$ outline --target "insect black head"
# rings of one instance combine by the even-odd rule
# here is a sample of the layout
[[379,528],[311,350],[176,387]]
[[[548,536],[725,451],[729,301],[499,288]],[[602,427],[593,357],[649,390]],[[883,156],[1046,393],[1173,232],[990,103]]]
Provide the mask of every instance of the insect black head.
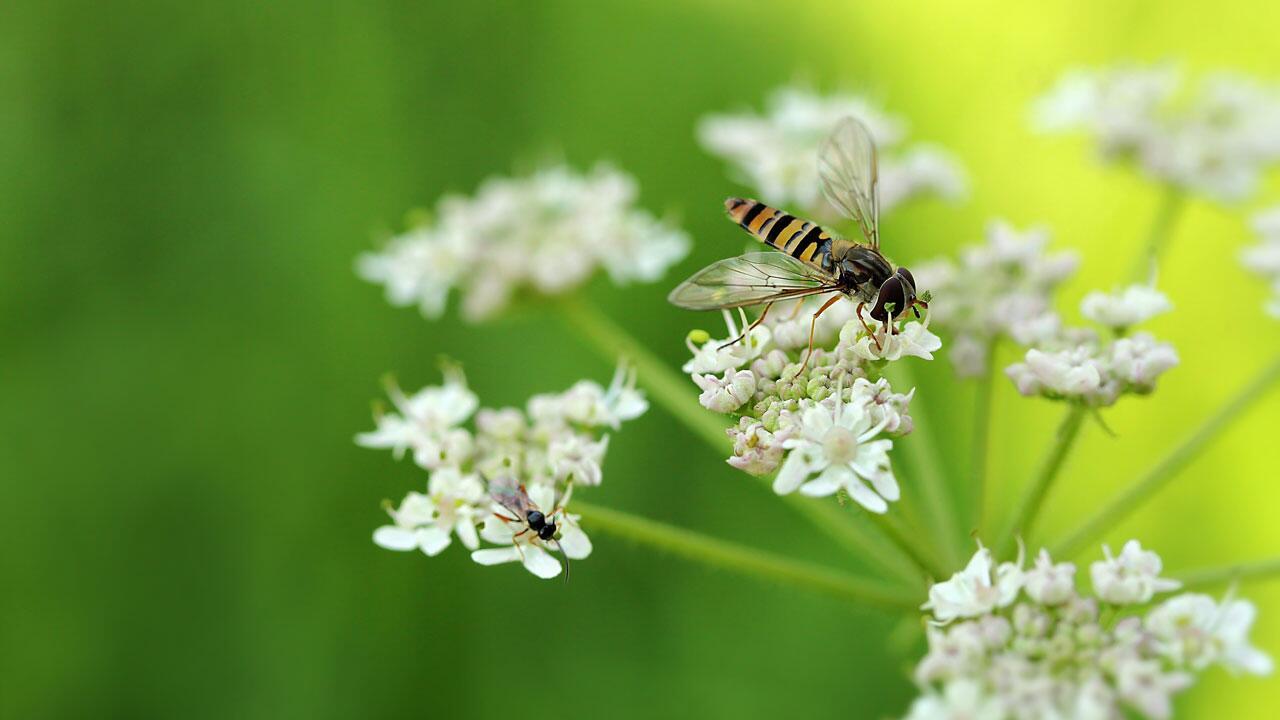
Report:
[[906,291],[903,283],[899,276],[895,275],[885,281],[880,287],[874,306],[870,312],[871,317],[884,323],[889,320],[889,311],[887,306],[891,305],[895,314],[902,311],[906,306]]
[[526,514],[526,520],[531,529],[540,533],[546,525],[545,521],[545,517],[543,513],[537,510],[529,510]]
[[555,522],[546,522],[541,528],[537,530],[539,538],[545,541],[550,540],[554,537],[557,530],[557,526]]

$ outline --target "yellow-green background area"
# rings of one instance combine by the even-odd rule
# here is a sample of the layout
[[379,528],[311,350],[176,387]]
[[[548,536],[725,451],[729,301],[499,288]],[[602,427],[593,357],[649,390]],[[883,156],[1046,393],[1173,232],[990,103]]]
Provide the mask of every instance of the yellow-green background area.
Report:
[[[694,250],[662,283],[617,289],[598,279],[585,294],[674,368],[685,359],[684,333],[718,321],[668,307],[663,296],[678,278],[743,246],[743,236],[722,218],[722,197],[744,191],[695,143],[694,124],[704,113],[759,106],[767,90],[793,80],[867,92],[910,121],[914,137],[949,146],[970,170],[972,194],[965,204],[917,203],[886,219],[886,249],[903,262],[978,242],[989,218],[1051,225],[1056,247],[1078,249],[1085,263],[1060,300],[1070,318],[1084,292],[1122,281],[1157,204],[1157,190],[1126,170],[1099,166],[1085,138],[1035,136],[1026,126],[1027,103],[1067,67],[1126,59],[1185,59],[1188,68],[1276,72],[1274,3],[781,3],[39,2],[0,6],[0,574],[0,713],[5,717],[570,717],[887,716],[903,712],[913,692],[903,660],[884,649],[897,618],[656,554],[601,534],[569,584],[538,581],[516,566],[480,568],[457,546],[435,559],[377,549],[369,535],[385,518],[379,502],[423,485],[424,472],[353,444],[389,370],[410,388],[438,381],[437,355],[459,359],[486,405],[504,405],[613,370],[547,308],[533,308],[475,327],[392,308],[353,272],[353,258],[416,206],[550,156],[584,167],[610,159],[637,176],[646,208],[678,218],[696,240]],[[1115,439],[1089,422],[1052,498],[1043,529],[1053,538],[1162,455],[1280,349],[1280,328],[1261,313],[1265,287],[1238,266],[1248,212],[1280,196],[1273,182],[1258,200],[1230,209],[1197,200],[1188,210],[1160,279],[1177,309],[1151,324],[1183,357],[1152,398],[1127,398],[1105,414]],[[784,553],[862,570],[771,495],[657,408],[613,436],[603,484],[591,501]],[[1137,536],[1176,569],[1275,555],[1280,393],[1263,399],[1168,488],[1106,538],[1114,545]],[[1041,456],[1062,408],[1020,396],[1001,378],[994,406],[993,494],[1004,511]],[[918,403],[957,478],[967,461],[972,391],[943,362],[919,363]],[[1233,677],[1215,668],[1176,703],[1183,717],[1262,717],[1280,701],[1276,681]],[[1242,587],[1260,606],[1255,643],[1280,656],[1280,586]],[[951,488],[962,510],[968,487]]]

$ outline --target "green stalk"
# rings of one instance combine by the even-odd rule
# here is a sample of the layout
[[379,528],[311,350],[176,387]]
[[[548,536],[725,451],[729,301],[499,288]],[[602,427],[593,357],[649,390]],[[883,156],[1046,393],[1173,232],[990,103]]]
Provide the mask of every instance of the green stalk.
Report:
[[1074,557],[1085,547],[1095,542],[1118,523],[1143,504],[1175,477],[1270,388],[1280,377],[1280,356],[1270,363],[1228,402],[1150,470],[1081,524],[1068,536],[1056,544],[1052,552],[1055,557]]
[[614,510],[582,503],[574,500],[571,511],[582,514],[584,524],[622,538],[670,552],[685,558],[768,580],[790,587],[800,587],[856,603],[900,611],[915,611],[920,603],[916,592],[879,581],[859,577],[730,542],[710,537],[684,529]]
[[1009,557],[1013,550],[1017,536],[1028,538],[1045,499],[1076,439],[1087,409],[1082,403],[1072,403],[1057,430],[1053,444],[1037,475],[1026,489],[996,548],[996,557]]
[[[695,388],[688,378],[676,372],[591,303],[567,298],[561,305],[570,324],[609,362],[616,362],[620,356],[636,367],[638,381],[656,404],[660,405],[687,428],[707,442],[718,453],[728,453],[731,449],[724,423],[697,402]],[[910,560],[869,531],[870,525],[850,523],[836,503],[824,503],[794,493],[781,496],[782,500],[850,553],[905,581],[917,582],[919,578]]]
[[[956,521],[957,517],[952,500],[949,496],[938,450],[931,431],[931,426],[923,409],[916,403],[911,410],[915,425],[913,431],[906,437],[895,441],[895,446],[902,447],[911,459],[911,465],[917,475],[919,489],[924,500],[926,519],[932,530],[936,546],[941,548],[942,561],[949,567],[960,567],[963,563],[962,547],[958,542],[961,538]],[[899,389],[917,386],[914,374],[904,362],[896,362],[886,368],[892,384]]]
[[1172,237],[1172,230],[1186,204],[1186,194],[1174,184],[1166,185],[1148,233],[1143,250],[1139,255],[1134,265],[1131,277],[1134,282],[1145,282],[1167,247]]
[[986,515],[988,473],[987,468],[993,394],[996,367],[994,355],[997,349],[997,343],[993,340],[988,342],[986,355],[988,366],[983,375],[978,378],[975,390],[974,417],[971,438],[972,442],[970,460],[970,478],[974,488],[973,527],[981,536],[983,532]]
[[895,516],[867,512],[871,519],[898,548],[910,557],[925,575],[935,581],[948,577],[948,574],[925,547],[922,547],[922,537],[918,534],[912,533],[903,526],[900,519]]
[[1280,558],[1271,558],[1265,560],[1218,567],[1213,567],[1175,573],[1173,577],[1182,581],[1184,588],[1193,589],[1209,587],[1226,583],[1274,580],[1280,577]]

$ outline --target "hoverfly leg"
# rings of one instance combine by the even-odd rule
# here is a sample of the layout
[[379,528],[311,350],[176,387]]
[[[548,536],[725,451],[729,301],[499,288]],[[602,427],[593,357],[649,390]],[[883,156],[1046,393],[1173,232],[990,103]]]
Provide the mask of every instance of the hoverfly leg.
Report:
[[856,312],[857,317],[867,334],[873,341],[878,351],[882,350],[881,345],[873,330],[868,324],[862,314],[866,302],[858,304]]
[[818,311],[814,313],[811,319],[811,328],[807,352],[799,372],[803,372],[806,367],[811,357],[813,350],[814,337],[816,329],[816,321],[826,310],[844,296],[836,293],[833,297],[820,307]]
[[756,320],[751,323],[740,335],[732,340],[721,345],[716,350],[720,350],[733,345],[748,337],[752,330],[753,330],[762,323],[773,304],[771,301],[765,305],[761,313]]

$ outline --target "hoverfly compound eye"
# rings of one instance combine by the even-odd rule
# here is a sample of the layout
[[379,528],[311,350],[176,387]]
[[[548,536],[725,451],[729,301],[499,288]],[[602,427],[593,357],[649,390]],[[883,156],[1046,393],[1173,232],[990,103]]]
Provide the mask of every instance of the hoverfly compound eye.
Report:
[[539,538],[545,541],[553,538],[557,529],[556,523],[550,522],[543,525],[538,531]]
[[881,286],[874,306],[870,313],[872,318],[884,323],[890,319],[889,305],[892,305],[892,315],[896,316],[904,311],[906,300],[906,293],[901,279],[895,275],[886,280]]
[[904,267],[900,267],[895,273],[900,276],[905,280],[912,291],[915,291],[917,287],[913,276],[909,270]]
[[545,517],[543,513],[537,510],[529,510],[526,515],[526,520],[532,530],[540,532],[545,526]]

